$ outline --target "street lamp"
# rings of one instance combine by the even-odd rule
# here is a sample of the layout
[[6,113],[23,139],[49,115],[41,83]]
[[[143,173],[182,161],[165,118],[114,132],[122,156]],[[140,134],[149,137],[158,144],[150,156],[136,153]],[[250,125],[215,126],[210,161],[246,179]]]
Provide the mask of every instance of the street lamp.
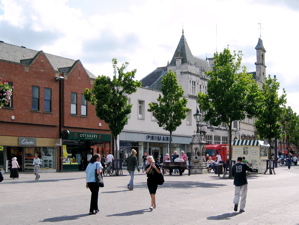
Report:
[[197,113],[193,114],[194,120],[195,118],[197,128],[196,132],[197,134],[200,133],[199,124],[200,123],[202,119],[202,115],[199,111],[197,107],[196,112]]
[[193,116],[196,122],[196,134],[194,134],[191,143],[191,149],[192,147],[191,154],[191,161],[189,171],[189,173],[195,174],[199,174],[203,173],[204,169],[206,168],[205,155],[205,147],[206,143],[205,139],[205,135],[207,131],[206,123],[203,120],[203,115],[200,113],[198,108],[196,108],[196,112]]

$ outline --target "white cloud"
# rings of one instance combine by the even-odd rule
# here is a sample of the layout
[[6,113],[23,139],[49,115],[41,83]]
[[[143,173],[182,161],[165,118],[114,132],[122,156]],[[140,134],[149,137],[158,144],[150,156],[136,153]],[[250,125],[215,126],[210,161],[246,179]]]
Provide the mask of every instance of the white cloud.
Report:
[[[296,53],[299,52],[297,21],[299,21],[299,4],[295,1],[228,0],[224,1],[218,0],[187,0],[183,2],[179,0],[119,0],[116,5],[106,0],[99,1],[95,0],[82,1],[70,0],[2,0],[2,9],[4,13],[0,17],[1,40],[7,38],[6,42],[18,45],[23,45],[22,41],[28,41],[36,39],[32,36],[44,33],[53,34],[53,38],[39,44],[34,49],[75,59],[81,59],[86,68],[96,75],[112,75],[111,59],[114,57],[119,59],[119,63],[126,61],[130,63],[129,69],[137,69],[136,79],[140,79],[153,71],[156,67],[163,66],[171,59],[181,36],[182,29],[185,29],[185,36],[193,54],[199,58],[212,57],[216,50],[221,51],[228,46],[232,50],[240,50],[244,53],[243,62],[251,72],[255,69],[256,53],[254,49],[260,36],[259,23],[261,23],[262,28],[261,32],[264,45],[267,51],[266,56],[267,74],[276,75],[282,87],[287,91],[289,103],[294,105],[299,96],[296,90],[299,83],[298,73],[296,67]],[[21,43],[10,42],[9,38],[14,34],[8,35],[12,27],[18,27],[22,29],[28,29],[28,34],[17,40]]]
[[23,10],[22,6],[21,6],[14,0],[2,0],[2,7],[4,14],[0,16],[0,21],[4,21],[13,26],[22,28],[24,25],[26,21],[26,19],[24,15],[22,14],[24,13]]

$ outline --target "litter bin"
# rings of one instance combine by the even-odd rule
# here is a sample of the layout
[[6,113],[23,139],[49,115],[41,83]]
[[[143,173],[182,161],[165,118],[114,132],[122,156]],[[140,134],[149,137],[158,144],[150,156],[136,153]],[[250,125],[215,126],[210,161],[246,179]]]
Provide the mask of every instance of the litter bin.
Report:
[[215,168],[215,174],[218,174],[218,176],[221,174],[223,174],[223,164],[217,164],[219,165],[215,165],[214,170]]

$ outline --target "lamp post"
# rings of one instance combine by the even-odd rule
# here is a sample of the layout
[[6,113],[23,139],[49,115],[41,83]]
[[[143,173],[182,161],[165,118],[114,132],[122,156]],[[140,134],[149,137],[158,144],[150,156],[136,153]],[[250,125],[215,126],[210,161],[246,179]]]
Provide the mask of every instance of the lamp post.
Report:
[[58,166],[57,171],[63,172],[62,152],[62,130],[64,114],[63,105],[63,99],[64,101],[63,95],[64,97],[63,83],[64,77],[59,75],[58,77],[55,77],[55,80],[59,82],[59,119],[59,140],[60,138],[59,152],[57,155],[58,161],[57,159],[57,164]]
[[202,174],[205,169],[206,169],[205,150],[206,140],[205,142],[205,137],[207,129],[206,124],[203,119],[203,116],[199,111],[197,107],[196,112],[193,116],[196,122],[196,134],[194,134],[191,143],[191,149],[192,147],[191,156],[191,160],[190,167],[191,173],[200,174]]

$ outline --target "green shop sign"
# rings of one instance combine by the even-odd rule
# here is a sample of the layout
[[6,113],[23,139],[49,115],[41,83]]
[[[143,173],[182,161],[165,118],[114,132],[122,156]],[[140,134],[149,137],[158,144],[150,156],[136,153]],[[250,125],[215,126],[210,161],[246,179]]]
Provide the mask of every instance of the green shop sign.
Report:
[[69,132],[69,134],[67,138],[64,139],[73,140],[85,140],[102,141],[111,141],[111,135],[109,134],[105,134],[89,133],[73,132]]

